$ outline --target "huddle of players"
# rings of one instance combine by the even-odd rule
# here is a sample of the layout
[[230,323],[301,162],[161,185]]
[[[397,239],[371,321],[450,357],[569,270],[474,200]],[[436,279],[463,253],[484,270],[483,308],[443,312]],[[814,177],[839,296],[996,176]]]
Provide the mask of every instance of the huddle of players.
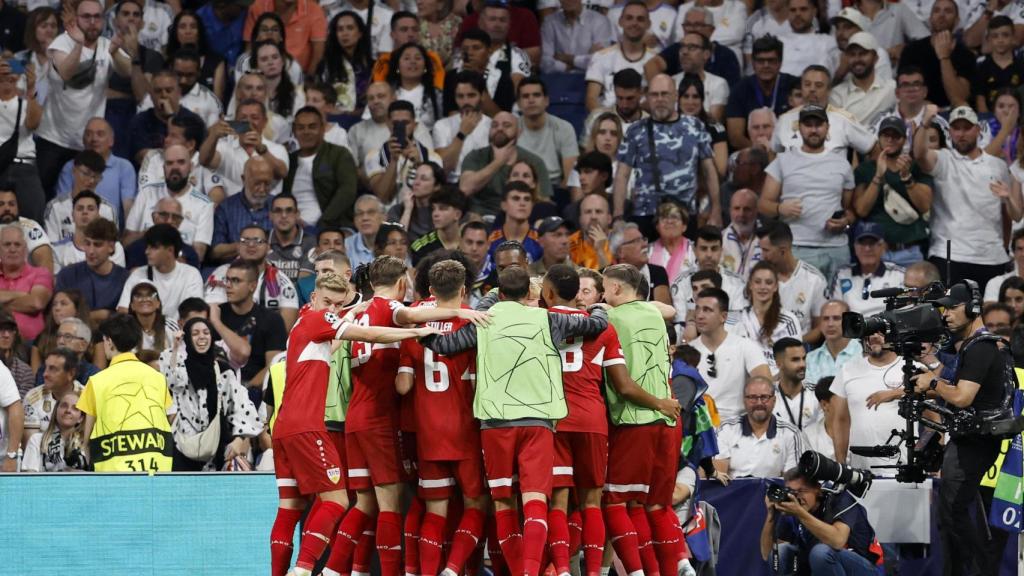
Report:
[[[319,276],[310,303],[289,335],[284,390],[272,432],[275,467],[281,501],[271,536],[272,575],[283,576],[291,563],[294,529],[312,497],[296,563],[289,574],[307,576],[330,545],[325,576],[367,571],[364,562],[352,563],[376,513],[376,547],[384,576],[401,574],[403,528],[405,535],[405,573],[459,576],[485,538],[497,573],[536,576],[548,556],[560,575],[569,574],[570,553],[568,513],[571,499],[582,526],[581,541],[586,575],[599,576],[607,536],[629,575],[675,574],[683,549],[682,532],[671,505],[681,439],[678,402],[671,397],[667,334],[660,311],[636,295],[644,278],[635,267],[620,263],[604,270],[604,301],[584,311],[576,307],[581,278],[571,266],[553,265],[544,277],[541,297],[550,309],[529,308],[530,277],[525,267],[513,266],[500,271],[498,288],[484,297],[474,312],[464,304],[472,279],[459,259],[438,259],[428,270],[429,296],[408,307],[400,303],[408,285],[403,261],[383,255],[368,267],[372,298],[346,309],[356,293],[345,279],[330,273]],[[324,414],[337,399],[346,404],[344,432],[327,431]],[[418,491],[403,523],[400,513],[401,488],[415,482]],[[450,501],[461,498],[461,517],[448,518]]]

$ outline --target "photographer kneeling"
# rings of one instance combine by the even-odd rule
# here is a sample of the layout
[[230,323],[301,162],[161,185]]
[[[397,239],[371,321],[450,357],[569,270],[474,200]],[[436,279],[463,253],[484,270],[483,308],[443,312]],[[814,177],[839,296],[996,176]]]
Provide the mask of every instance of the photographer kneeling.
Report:
[[[1016,384],[1011,356],[984,327],[981,316],[981,296],[976,283],[967,281],[952,285],[947,295],[933,303],[944,308],[943,315],[946,325],[956,340],[956,365],[939,368],[937,361],[929,365],[930,370],[915,377],[915,391],[942,400],[959,416],[955,419],[976,423],[977,429],[952,430],[944,452],[939,493],[939,526],[946,574],[961,574],[969,576],[998,573],[999,552],[987,551],[988,537],[979,523],[972,520],[967,509],[979,499],[979,484],[985,472],[993,465],[1000,451],[1001,437],[986,431],[986,424],[1012,417],[1009,407]],[[991,503],[987,501],[978,513],[983,519]],[[972,415],[964,410],[974,410]]]
[[[823,492],[820,483],[793,467],[783,475],[788,492],[782,502],[773,500],[772,487],[765,499],[768,514],[760,535],[760,550],[763,559],[770,561],[776,544],[778,557],[777,575],[817,576],[827,575],[874,576],[878,574],[875,562],[879,560],[881,550],[875,541],[875,535],[864,508],[845,491],[835,494]],[[777,498],[782,497],[781,488],[776,485]]]

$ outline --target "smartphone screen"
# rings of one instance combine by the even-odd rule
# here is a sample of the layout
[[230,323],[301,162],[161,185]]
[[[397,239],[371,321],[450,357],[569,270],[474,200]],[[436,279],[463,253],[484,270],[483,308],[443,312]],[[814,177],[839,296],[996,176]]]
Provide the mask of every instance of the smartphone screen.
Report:
[[407,142],[406,137],[407,127],[407,121],[394,121],[392,133],[400,148],[405,149]]
[[229,121],[229,126],[234,130],[236,134],[241,135],[251,131],[251,126],[250,122],[246,121]]
[[20,75],[26,73],[26,65],[25,61],[18,59],[13,58],[11,59],[7,59],[6,61],[10,68],[10,73]]

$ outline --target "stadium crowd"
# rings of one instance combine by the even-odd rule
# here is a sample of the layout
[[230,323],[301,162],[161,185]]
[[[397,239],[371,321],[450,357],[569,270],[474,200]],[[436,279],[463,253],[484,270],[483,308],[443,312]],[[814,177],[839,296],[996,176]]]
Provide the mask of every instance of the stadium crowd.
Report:
[[[416,302],[431,297],[434,265],[455,259],[466,275],[465,305],[483,305],[511,268],[528,272],[530,306],[576,308],[602,303],[627,306],[622,290],[655,304],[675,360],[690,370],[670,371],[683,422],[707,411],[711,433],[717,436],[718,453],[682,460],[671,504],[689,500],[698,478],[782,477],[807,448],[862,468],[901,460],[852,456],[849,446],[882,444],[899,424],[900,358],[877,335],[859,341],[842,335],[842,313],[880,313],[885,303],[873,290],[974,280],[984,295],[983,324],[996,334],[1024,339],[1024,138],[1021,133],[1024,6],[1019,0],[836,1],[788,0],[627,0],[386,0],[1,0],[0,13],[0,434],[2,471],[273,469],[271,425],[280,406],[288,339],[323,280],[354,301]],[[152,420],[167,419],[156,458],[101,464],[89,440],[117,430],[98,391],[127,374],[138,378]],[[606,516],[609,534],[630,524],[647,573],[658,573],[660,516]],[[573,550],[580,548],[579,514],[601,500],[600,492],[582,495],[571,517]],[[396,304],[391,323],[410,325],[437,320]],[[356,573],[373,547],[354,534]],[[363,305],[356,325],[378,325]],[[406,543],[406,572],[421,572]],[[408,514],[436,523],[429,507]],[[552,321],[552,335],[578,334]],[[332,366],[332,386],[349,366]],[[675,416],[679,407],[649,407]]]

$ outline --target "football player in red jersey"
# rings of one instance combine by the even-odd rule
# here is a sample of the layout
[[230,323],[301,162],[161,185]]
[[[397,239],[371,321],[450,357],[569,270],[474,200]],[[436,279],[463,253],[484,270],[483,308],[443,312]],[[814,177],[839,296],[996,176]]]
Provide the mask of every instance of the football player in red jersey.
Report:
[[332,341],[340,339],[365,341],[386,344],[437,332],[431,327],[408,329],[389,327],[369,327],[353,324],[351,316],[339,317],[337,313],[350,297],[349,283],[336,274],[326,274],[317,279],[311,308],[296,324],[289,335],[286,365],[286,386],[273,434],[274,460],[280,499],[278,514],[271,536],[272,573],[276,576],[283,575],[290,560],[294,529],[310,496],[317,495],[320,501],[307,520],[297,563],[291,572],[295,576],[308,576],[331,539],[331,535],[347,504],[344,477],[338,457],[323,421]]
[[[415,389],[414,413],[417,428],[431,431],[430,436],[420,436],[418,444],[418,495],[426,501],[426,512],[420,525],[418,574],[437,574],[440,568],[448,505],[457,485],[462,492],[465,508],[453,541],[445,573],[460,574],[482,535],[487,499],[484,490],[484,477],[478,425],[472,413],[474,352],[468,351],[449,356],[436,354],[412,340],[401,346],[401,360],[396,386],[401,395]],[[467,308],[463,303],[466,293],[466,268],[456,260],[441,260],[429,268],[429,292],[434,298],[433,306],[443,309]],[[458,330],[467,321],[457,319],[428,324],[445,334]]]
[[[552,560],[559,576],[567,574],[569,569],[569,530],[567,516],[570,490],[575,487],[578,506],[582,509],[583,534],[582,541],[587,576],[600,575],[605,532],[601,508],[602,492],[608,464],[608,423],[603,388],[606,372],[615,387],[638,399],[637,403],[678,415],[679,403],[672,399],[659,399],[645,392],[630,377],[615,329],[609,324],[608,329],[592,339],[574,338],[556,344],[562,359],[562,377],[569,415],[556,426],[552,506],[548,516],[550,549]],[[549,268],[544,280],[542,295],[552,313],[586,315],[575,306],[582,278],[572,266],[559,264]]]
[[[346,419],[346,445],[349,469],[349,488],[357,491],[357,503],[338,528],[338,534],[324,574],[333,576],[351,555],[357,540],[375,509],[379,507],[376,532],[377,548],[383,576],[396,576],[400,573],[402,526],[399,510],[401,467],[397,433],[398,395],[394,385],[399,363],[399,346],[395,344],[374,345],[367,343],[355,343],[352,348],[352,372],[353,391]],[[367,308],[354,322],[361,326],[392,327],[458,318],[480,324],[487,323],[488,314],[465,309],[407,308],[399,300],[407,291],[407,271],[404,261],[390,256],[380,256],[368,267],[369,280],[374,289],[374,295]]]

